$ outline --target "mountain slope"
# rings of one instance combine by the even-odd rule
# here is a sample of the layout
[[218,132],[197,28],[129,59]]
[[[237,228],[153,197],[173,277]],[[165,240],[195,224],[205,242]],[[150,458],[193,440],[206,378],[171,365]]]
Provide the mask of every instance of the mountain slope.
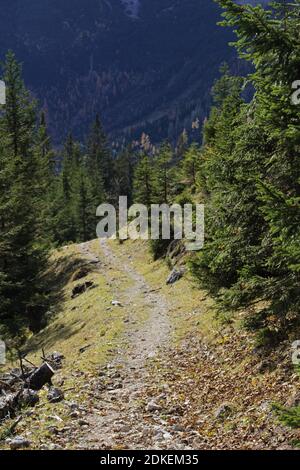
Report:
[[[29,339],[26,349],[30,362],[39,363],[42,347],[47,354],[56,350],[64,355],[63,367],[54,375],[53,384],[65,393],[65,400],[59,403],[48,403],[46,389],[40,392],[40,405],[30,410],[24,409],[14,433],[31,441],[31,449],[103,449],[107,450],[142,449],[180,450],[203,449],[288,449],[299,439],[299,429],[292,430],[280,424],[272,408],[273,403],[284,403],[299,387],[299,375],[294,373],[287,346],[277,353],[262,356],[253,349],[253,337],[240,328],[240,318],[227,325],[217,320],[212,300],[195,286],[187,274],[174,285],[165,285],[169,271],[164,261],[152,261],[144,242],[128,241],[123,244],[96,240],[88,243],[66,247],[54,254],[55,270],[63,274],[63,282],[58,286],[63,298],[59,310],[53,305],[55,316],[46,328]],[[72,299],[73,288],[88,280],[94,282],[94,287]],[[13,419],[4,422],[0,428],[0,449],[9,447],[1,438],[14,423]],[[78,266],[92,265],[91,271],[78,281]],[[121,305],[112,305],[112,300],[120,301]]]
[[150,132],[155,140],[168,136],[174,137],[195,118],[202,120],[206,113],[209,90],[222,61],[230,59],[234,52],[226,45],[231,38],[230,32],[215,25],[220,18],[219,9],[212,0],[143,0],[136,2],[117,0],[66,0],[62,2],[58,0],[2,0],[0,24],[0,59],[8,49],[13,49],[24,64],[26,82],[48,112],[52,133],[58,142],[71,128],[79,138],[84,134],[95,113],[99,112],[102,116],[107,130],[115,138],[128,138],[138,137],[143,129]]

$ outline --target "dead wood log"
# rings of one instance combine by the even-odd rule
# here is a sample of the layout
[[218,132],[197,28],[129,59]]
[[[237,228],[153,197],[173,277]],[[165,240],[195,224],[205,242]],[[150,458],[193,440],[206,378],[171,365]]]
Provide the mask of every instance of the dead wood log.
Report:
[[47,384],[51,385],[51,379],[53,376],[55,372],[51,366],[46,362],[42,365],[42,366],[38,368],[32,373],[28,379],[28,387],[33,390],[40,390],[43,386]]

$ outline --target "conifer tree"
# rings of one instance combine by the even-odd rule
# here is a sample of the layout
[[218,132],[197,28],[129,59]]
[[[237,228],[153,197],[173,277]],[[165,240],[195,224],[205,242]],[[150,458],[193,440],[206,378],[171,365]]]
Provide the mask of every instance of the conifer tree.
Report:
[[89,179],[86,172],[85,168],[80,168],[78,175],[77,188],[76,215],[78,236],[76,237],[80,241],[87,241],[91,239],[95,236],[96,220],[96,205],[94,202],[91,192],[91,187]]
[[135,158],[131,146],[127,146],[118,156],[115,163],[115,183],[116,185],[115,190],[117,196],[128,196],[128,204],[131,205],[132,204],[133,196],[132,192],[133,188],[134,167],[135,163]]
[[10,324],[10,328],[18,329],[19,324],[30,325],[35,317],[42,314],[44,301],[42,281],[42,274],[45,268],[47,253],[43,239],[44,234],[41,225],[38,200],[40,192],[40,163],[35,151],[35,125],[36,121],[35,104],[30,98],[21,77],[21,67],[17,62],[13,53],[9,51],[3,69],[3,77],[6,84],[6,105],[0,122],[1,144],[1,185],[1,219],[0,224],[2,228],[0,235],[1,257],[1,277],[4,282],[0,287],[1,297],[5,299],[5,309],[2,313]]
[[55,154],[52,148],[50,136],[48,134],[45,113],[42,111],[36,137],[35,148],[35,152],[39,167],[39,173],[38,177],[39,185],[39,193],[37,197],[40,208],[39,210],[41,223],[41,229],[44,234],[45,238],[49,242],[54,242],[54,237],[53,228],[54,208],[53,203],[55,199],[57,186],[56,183],[56,163]]
[[92,183],[94,195],[98,200],[98,206],[103,201],[103,192],[110,195],[113,191],[114,169],[114,164],[108,144],[107,138],[100,120],[99,115],[97,115],[88,138],[87,147],[87,166]]
[[76,196],[76,187],[80,162],[80,150],[78,144],[74,141],[73,136],[69,134],[65,143],[62,155],[62,169],[55,187],[57,187],[56,196],[54,204],[54,210],[55,214],[54,221],[54,239],[60,244],[71,242],[76,242],[77,238],[76,215],[76,204],[75,200]]
[[192,193],[197,189],[198,178],[198,174],[200,170],[201,164],[201,150],[197,143],[193,143],[185,152],[182,160],[181,165],[183,173],[183,178],[186,185],[190,188]]
[[171,199],[172,185],[172,171],[171,164],[173,157],[173,152],[171,146],[168,142],[164,142],[160,148],[158,154],[155,159],[155,194],[158,204],[168,203]]
[[136,166],[134,174],[133,191],[134,202],[144,204],[149,208],[152,204],[156,202],[157,198],[155,187],[155,170],[154,165],[153,158],[147,154],[144,154],[139,157],[139,160]]
[[261,338],[271,344],[285,335],[294,324],[299,322],[298,310],[300,305],[298,272],[299,260],[298,240],[300,239],[298,219],[299,179],[299,108],[291,103],[291,86],[296,77],[299,66],[297,25],[299,18],[299,9],[290,4],[284,22],[282,4],[275,4],[270,9],[259,6],[239,5],[230,0],[220,0],[221,5],[225,8],[225,23],[236,30],[238,35],[237,47],[241,56],[253,63],[254,71],[250,78],[256,92],[250,104],[242,103],[240,84],[225,71],[224,76],[215,88],[216,104],[205,127],[204,163],[201,168],[201,177],[207,191],[206,246],[194,264],[198,276],[212,287],[222,301],[221,306],[230,309],[248,306],[263,300],[264,307],[253,310],[253,314],[248,316],[246,323],[248,327],[260,329]]
[[11,244],[14,234],[14,228],[11,215],[13,213],[14,203],[13,199],[11,197],[11,187],[13,180],[13,161],[12,156],[8,153],[7,148],[8,144],[7,139],[1,128],[0,133],[0,315],[1,323],[13,322],[12,314],[13,302],[10,294],[13,290],[14,286],[14,279],[10,270],[9,264],[11,255]]
[[180,135],[177,142],[176,149],[176,158],[179,162],[183,157],[188,148],[189,137],[187,132],[185,128],[182,133]]

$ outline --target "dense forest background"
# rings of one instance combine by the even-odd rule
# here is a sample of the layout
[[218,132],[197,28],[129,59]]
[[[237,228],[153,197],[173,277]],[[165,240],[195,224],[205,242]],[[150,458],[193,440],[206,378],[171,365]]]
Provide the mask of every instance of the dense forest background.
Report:
[[85,0],[26,0],[1,0],[0,33],[0,57],[4,57],[7,50],[12,49],[24,66],[23,73],[27,86],[38,99],[46,114],[49,131],[57,147],[66,139],[68,131],[72,131],[76,139],[84,140],[90,126],[91,119],[100,110],[103,123],[113,145],[118,149],[125,142],[139,140],[142,132],[149,134],[155,143],[168,137],[174,145],[183,128],[191,129],[192,124],[196,119],[203,120],[209,110],[210,100],[210,90],[222,61],[227,60],[236,69],[240,66],[235,60],[234,50],[227,43],[234,38],[231,29],[219,28],[216,23],[220,20],[221,8],[212,0],[139,0],[138,16],[134,18],[127,13],[122,0],[89,0],[88,5]]
[[[201,131],[201,123],[195,123],[196,140],[183,128],[176,146],[167,141],[155,146],[145,132],[139,141],[117,150],[110,146],[99,117],[95,119],[86,138],[78,142],[69,134],[60,153],[53,149],[48,133],[45,115],[39,113],[37,105],[24,86],[21,68],[12,52],[8,52],[2,75],[7,87],[7,104],[0,110],[0,323],[16,333],[31,324],[33,318],[42,317],[50,305],[44,277],[49,261],[49,253],[53,247],[95,238],[96,207],[103,202],[116,202],[119,195],[128,195],[130,201],[146,203],[201,202],[206,204],[206,241],[204,250],[192,257],[190,263],[193,274],[216,299],[225,321],[229,321],[232,311],[247,307],[249,311],[244,327],[257,331],[259,343],[273,345],[294,331],[299,323],[300,281],[299,221],[300,191],[300,108],[291,101],[292,83],[299,78],[300,63],[299,0],[289,4],[276,3],[265,9],[260,6],[241,5],[229,0],[219,0],[224,12],[224,25],[237,31],[236,48],[241,58],[250,63],[252,72],[246,77],[233,76],[226,64],[221,67],[222,76],[214,85],[212,93],[214,103]],[[155,257],[162,255],[165,249],[157,242],[152,248]],[[248,86],[255,90],[250,101],[245,99]]]

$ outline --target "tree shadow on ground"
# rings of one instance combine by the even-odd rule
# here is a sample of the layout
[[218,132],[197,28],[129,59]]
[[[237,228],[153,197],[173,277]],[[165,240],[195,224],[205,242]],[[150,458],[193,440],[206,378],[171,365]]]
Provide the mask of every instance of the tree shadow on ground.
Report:
[[[30,312],[29,323],[30,330],[34,333],[38,333],[49,325],[61,312],[63,308],[64,302],[66,300],[65,291],[66,286],[73,281],[78,281],[87,276],[95,270],[95,265],[82,257],[68,254],[49,261],[49,268],[45,273],[43,279],[44,291],[43,302],[39,305],[35,306]],[[66,338],[72,333],[67,326],[61,326],[59,335]],[[75,328],[71,328],[73,332]]]

